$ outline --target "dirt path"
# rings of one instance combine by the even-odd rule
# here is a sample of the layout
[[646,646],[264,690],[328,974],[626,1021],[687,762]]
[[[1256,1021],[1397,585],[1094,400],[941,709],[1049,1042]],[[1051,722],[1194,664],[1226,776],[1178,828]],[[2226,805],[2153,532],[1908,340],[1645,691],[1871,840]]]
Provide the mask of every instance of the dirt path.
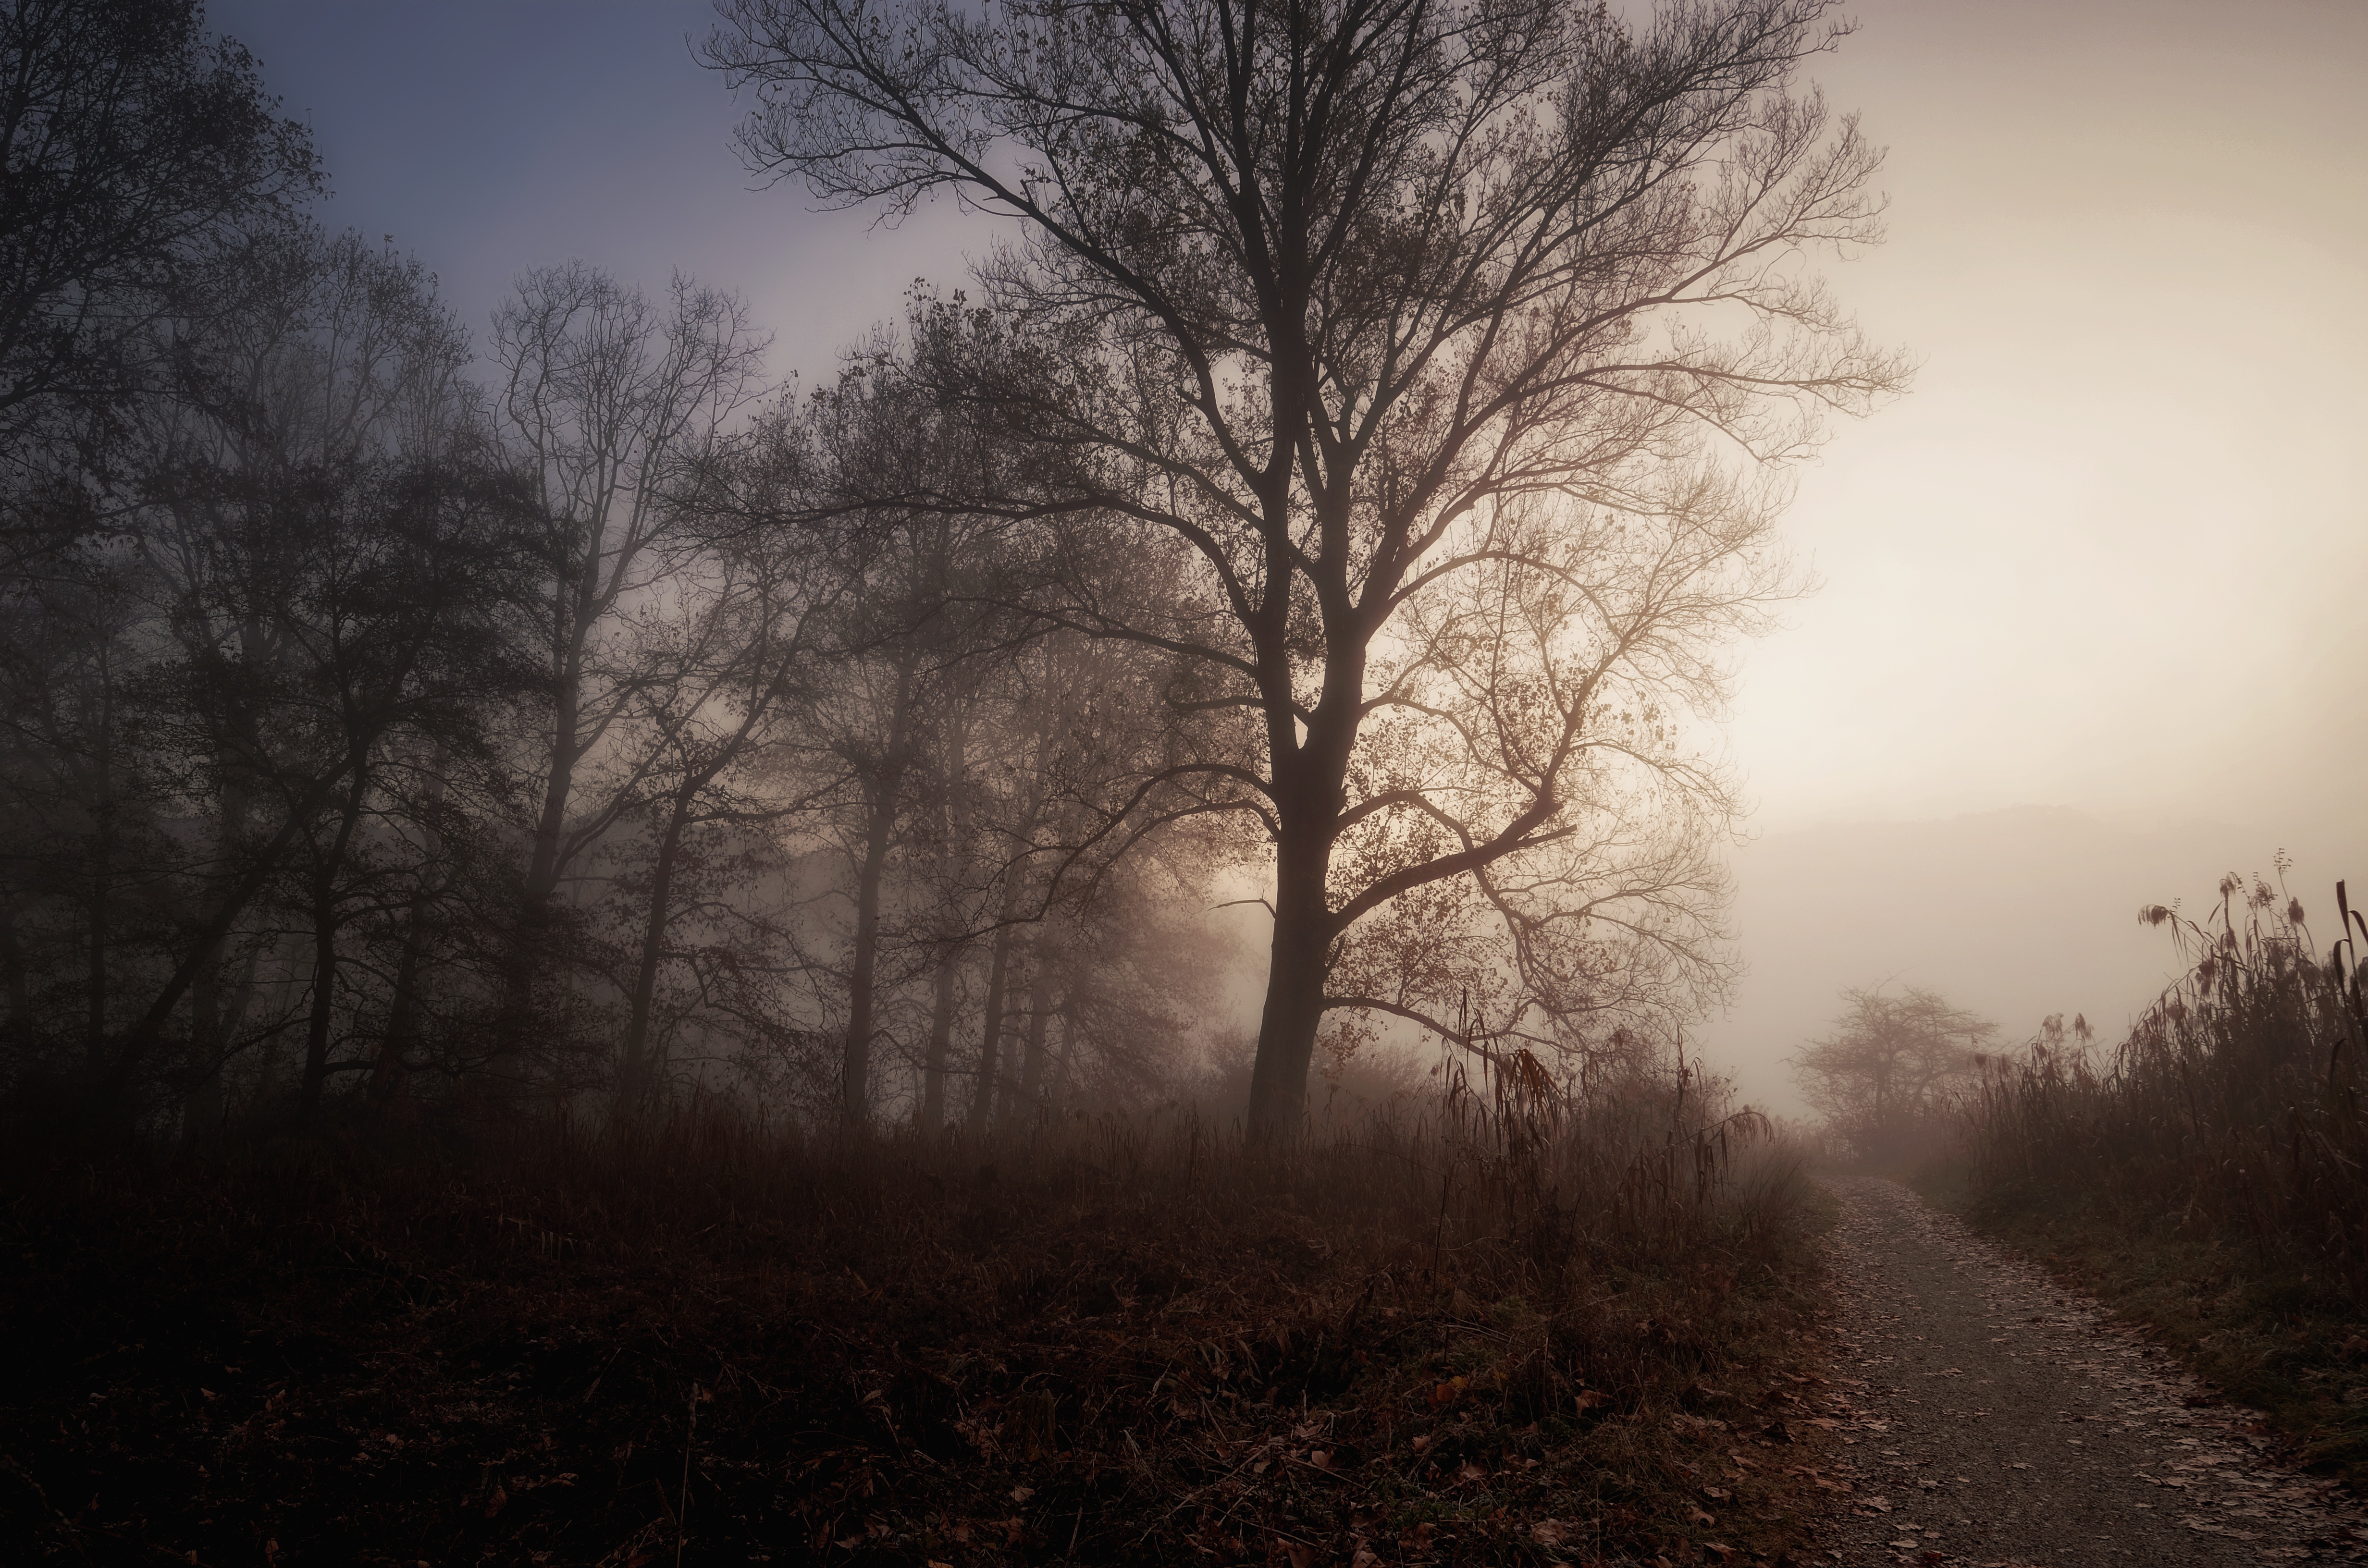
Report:
[[1821,1545],[1829,1562],[2035,1565],[2056,1568],[2368,1562],[2368,1517],[2323,1483],[2276,1464],[2253,1412],[2230,1405],[2103,1311],[1887,1180],[1840,1177],[1829,1183],[1843,1209],[1831,1245],[1843,1306],[1836,1358],[1841,1400],[1830,1415],[1845,1446],[1830,1479],[1850,1485]]

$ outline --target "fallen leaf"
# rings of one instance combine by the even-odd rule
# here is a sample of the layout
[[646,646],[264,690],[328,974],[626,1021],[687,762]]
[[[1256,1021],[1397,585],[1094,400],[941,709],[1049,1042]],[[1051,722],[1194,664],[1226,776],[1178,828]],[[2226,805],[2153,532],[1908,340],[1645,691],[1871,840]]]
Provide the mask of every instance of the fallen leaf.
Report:
[[1034,1489],[1024,1484],[1015,1486],[1010,1493],[1011,1500],[1016,1504],[1024,1504],[1034,1495]]
[[1534,1522],[1531,1528],[1531,1538],[1539,1545],[1550,1548],[1562,1545],[1569,1537],[1571,1528],[1557,1519],[1544,1518]]
[[1687,1505],[1686,1517],[1690,1523],[1707,1525],[1715,1522],[1713,1516],[1694,1505]]
[[1292,1568],[1311,1568],[1315,1557],[1313,1547],[1295,1541],[1284,1540],[1282,1544],[1283,1551]]

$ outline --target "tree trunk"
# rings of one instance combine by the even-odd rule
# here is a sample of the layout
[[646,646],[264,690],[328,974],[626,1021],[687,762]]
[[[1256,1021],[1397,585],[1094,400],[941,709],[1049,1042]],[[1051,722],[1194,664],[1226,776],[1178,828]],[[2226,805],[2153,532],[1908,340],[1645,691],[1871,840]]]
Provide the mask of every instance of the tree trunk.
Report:
[[440,886],[440,877],[435,884],[424,883],[409,901],[404,946],[399,956],[383,1036],[378,1057],[371,1072],[369,1095],[372,1114],[383,1116],[400,1103],[406,1091],[411,1048],[417,1031],[418,998],[427,939],[427,913]]
[[984,1136],[991,1121],[996,1086],[1000,1074],[1000,1049],[1009,953],[1014,926],[1007,923],[996,929],[992,946],[978,1071],[966,1132],[973,1141]]
[[85,929],[86,987],[86,1035],[89,1052],[95,1062],[104,1060],[108,1038],[108,961],[109,943],[108,910],[111,874],[112,845],[111,812],[103,801],[98,804],[102,824],[93,835],[90,857],[88,899]]
[[17,927],[17,907],[12,903],[5,911],[0,911],[0,969],[6,969],[5,986],[8,1009],[8,1025],[15,1029],[28,1028],[30,1024],[30,971]]
[[317,1115],[325,1085],[337,967],[336,944],[338,926],[338,881],[364,806],[368,785],[364,759],[358,755],[349,766],[351,786],[332,846],[315,871],[313,903],[313,989],[309,1011],[304,1071],[299,1103],[299,1122],[309,1124]]
[[1074,1091],[1074,1077],[1077,1031],[1076,1010],[1077,998],[1073,991],[1064,995],[1058,1010],[1062,1029],[1059,1074],[1052,1093],[1053,1103],[1056,1106],[1066,1104]]
[[1050,1018],[1049,995],[1044,977],[1040,973],[1029,989],[1029,1017],[1023,1051],[1019,1098],[1020,1112],[1030,1120],[1041,1119],[1046,1061],[1046,1041]]
[[655,861],[647,914],[621,1058],[619,1085],[619,1102],[628,1116],[639,1110],[646,1097],[653,1066],[648,1049],[655,984],[670,916],[671,886],[677,863],[680,845],[696,793],[707,781],[701,778],[677,791],[670,809]]
[[962,948],[949,939],[941,945],[935,967],[929,1032],[925,1056],[919,1128],[925,1136],[933,1137],[943,1130],[945,1111],[945,1082],[955,1008],[955,984]]
[[1330,841],[1306,831],[1295,836],[1287,818],[1278,858],[1278,881],[1269,975],[1252,1080],[1247,1128],[1252,1141],[1292,1141],[1303,1132],[1306,1087],[1315,1038],[1324,1014],[1324,994],[1332,933],[1325,887]]
[[894,837],[910,747],[910,712],[914,699],[915,663],[910,660],[899,666],[885,744],[871,778],[865,781],[867,812],[865,855],[859,873],[855,945],[849,995],[849,1014],[842,1069],[843,1120],[851,1129],[869,1124],[868,1075],[873,1034],[880,901],[886,860]]
[[306,821],[324,804],[347,769],[343,767],[313,782],[275,835],[220,903],[186,956],[154,999],[140,1020],[127,1031],[108,1075],[107,1091],[120,1096],[199,973],[204,952],[222,940],[271,878]]
[[438,747],[427,778],[426,847],[427,860],[405,910],[404,937],[393,983],[383,1035],[368,1089],[371,1115],[383,1117],[399,1105],[406,1092],[412,1046],[416,1034],[420,988],[427,946],[428,916],[450,875],[442,835],[432,824],[444,798],[446,753]]
[[562,875],[561,852],[579,745],[581,676],[572,655],[557,676],[548,774],[534,834],[529,866],[520,891],[516,926],[502,978],[502,1000],[494,1023],[494,1054],[496,1061],[514,1053],[522,1043],[532,1015],[533,994],[550,941],[551,906]]
[[849,983],[849,1010],[843,1061],[843,1119],[848,1128],[862,1128],[869,1120],[868,1082],[871,1047],[874,1031],[874,1007],[882,887],[895,820],[894,788],[882,790],[874,799],[868,813],[865,855],[859,873],[853,962]]

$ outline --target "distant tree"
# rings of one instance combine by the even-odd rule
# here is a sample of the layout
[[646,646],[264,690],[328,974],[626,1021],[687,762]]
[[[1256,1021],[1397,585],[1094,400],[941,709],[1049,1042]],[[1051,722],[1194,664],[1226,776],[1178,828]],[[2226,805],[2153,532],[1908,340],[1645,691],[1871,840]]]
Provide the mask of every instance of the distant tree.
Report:
[[847,587],[819,540],[781,531],[733,533],[677,573],[635,619],[642,649],[634,663],[659,676],[643,682],[632,726],[640,746],[655,755],[635,767],[651,832],[647,872],[638,888],[641,928],[632,959],[618,1077],[618,1099],[630,1109],[644,1102],[653,1085],[664,1045],[655,1022],[661,971],[669,958],[689,868],[701,841],[742,828],[771,833],[804,806],[803,780],[791,774],[782,790],[779,770],[757,767],[782,728],[783,712],[833,674],[829,615]]
[[[1271,851],[1273,929],[1250,1119],[1261,1135],[1295,1131],[1326,1011],[1397,1012],[1482,1050],[1508,1038],[1576,1043],[1615,991],[1649,1014],[1683,1013],[1716,984],[1717,881],[1699,844],[1731,823],[1733,796],[1688,740],[1724,693],[1718,647],[1789,589],[1770,530],[1782,494],[1749,473],[1810,451],[1825,409],[1858,410],[1905,383],[1900,359],[1868,347],[1803,259],[1878,237],[1877,150],[1790,85],[1799,65],[1839,37],[1826,0],[1727,0],[1667,6],[1634,30],[1605,7],[1523,0],[1477,9],[1377,0],[1022,0],[982,9],[913,0],[727,0],[707,58],[757,97],[742,144],[757,169],[799,178],[822,200],[903,210],[947,187],[1020,229],[980,270],[985,304],[923,312],[917,373],[993,437],[967,483],[1048,533],[1047,559],[1094,562],[1121,537],[1144,586],[1120,595],[1094,570],[1055,578],[1037,603],[1071,629],[1160,648],[1184,666],[1167,690],[1178,743],[1141,797],[1147,812],[1236,812]],[[1372,985],[1363,926],[1436,929],[1440,917],[1490,937],[1406,991]]]
[[182,885],[188,907],[173,962],[120,1038],[108,1075],[120,1091],[146,1069],[187,999],[192,1004],[191,1076],[209,1078],[231,1046],[222,1030],[251,979],[228,980],[227,949],[287,873],[302,885],[277,893],[310,941],[303,1109],[316,1110],[332,1069],[345,932],[358,909],[374,905],[391,869],[374,845],[392,747],[472,744],[485,705],[508,682],[497,610],[513,584],[520,514],[516,487],[492,472],[465,368],[468,344],[418,263],[359,240],[297,232],[258,250],[234,310],[181,328],[173,380],[144,404],[129,451],[138,463],[137,549],[159,641],[141,685],[146,762],[173,778],[177,811],[202,848]]
[[521,636],[541,667],[534,700],[519,719],[528,733],[526,846],[502,1000],[494,1028],[497,1049],[516,1050],[534,1019],[533,997],[562,935],[559,893],[584,857],[642,803],[647,769],[673,755],[666,748],[636,747],[613,759],[612,731],[642,710],[650,671],[639,666],[628,612],[698,546],[689,506],[739,412],[762,391],[757,375],[765,346],[737,298],[677,277],[663,301],[655,301],[592,267],[576,263],[530,271],[495,316],[494,349],[500,378],[493,409],[507,460],[542,514],[541,585],[525,606]]
[[319,175],[304,127],[279,115],[247,51],[230,40],[208,38],[198,0],[0,0],[0,451],[11,464],[39,460],[41,436],[61,436],[72,421],[110,410],[132,389],[157,346],[156,324],[191,308],[258,230],[283,224],[318,189]]
[[1804,1096],[1863,1158],[1892,1158],[1907,1153],[1951,1090],[1973,1081],[1979,1052],[1998,1032],[1995,1023],[1951,1005],[1929,988],[1910,987],[1895,995],[1877,989],[1850,989],[1841,994],[1847,1005],[1831,1036],[1808,1045],[1790,1060]]

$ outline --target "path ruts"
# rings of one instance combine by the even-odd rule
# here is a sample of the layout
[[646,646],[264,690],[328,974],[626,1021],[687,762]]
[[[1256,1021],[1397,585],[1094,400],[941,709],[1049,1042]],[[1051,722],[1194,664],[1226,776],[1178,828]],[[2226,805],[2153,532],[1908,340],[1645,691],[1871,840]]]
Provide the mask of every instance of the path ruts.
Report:
[[2279,1465],[2256,1413],[2229,1404],[2103,1310],[1888,1180],[1839,1177],[1829,1184],[1843,1210],[1830,1246],[1839,1297],[1835,1398],[1822,1420],[1845,1444],[1828,1472],[1838,1513],[1818,1544],[1825,1562],[1861,1564],[2036,1564],[2045,1568],[2138,1568],[2368,1561],[2368,1519],[2333,1486]]

